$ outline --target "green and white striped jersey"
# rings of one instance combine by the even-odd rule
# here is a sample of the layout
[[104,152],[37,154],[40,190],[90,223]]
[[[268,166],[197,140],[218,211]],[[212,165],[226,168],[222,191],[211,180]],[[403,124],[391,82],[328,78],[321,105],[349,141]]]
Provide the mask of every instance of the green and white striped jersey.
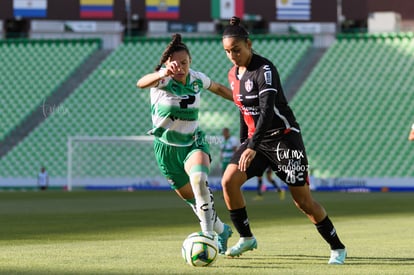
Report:
[[234,148],[239,146],[239,142],[238,141],[234,136],[230,136],[227,140],[225,139],[224,138],[223,142],[220,147],[221,151],[221,155],[223,163],[224,162],[230,162],[230,161],[233,156],[234,152]]
[[198,116],[199,118],[200,99],[201,91],[210,87],[211,83],[211,79],[201,72],[197,72],[190,69],[185,85],[172,79],[172,77],[166,77],[160,81],[156,87],[151,88],[151,108],[153,128],[149,133],[157,137],[164,143],[175,146],[188,146],[193,144],[195,140],[195,134],[199,125]]

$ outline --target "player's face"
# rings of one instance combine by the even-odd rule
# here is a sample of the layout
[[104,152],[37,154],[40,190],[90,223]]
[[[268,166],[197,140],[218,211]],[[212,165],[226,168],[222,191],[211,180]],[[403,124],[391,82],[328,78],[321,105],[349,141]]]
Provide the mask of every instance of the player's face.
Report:
[[225,138],[228,138],[230,136],[229,131],[230,130],[224,129],[223,129],[222,133]]
[[189,56],[187,52],[184,50],[180,51],[178,51],[173,53],[168,62],[176,62],[177,66],[177,69],[174,74],[173,77],[176,81],[181,82],[185,84],[187,75],[188,75],[191,61]]
[[229,60],[235,65],[241,67],[245,67],[247,66],[251,56],[251,42],[252,41],[248,40],[247,41],[235,38],[223,38],[222,43],[223,43],[223,47]]

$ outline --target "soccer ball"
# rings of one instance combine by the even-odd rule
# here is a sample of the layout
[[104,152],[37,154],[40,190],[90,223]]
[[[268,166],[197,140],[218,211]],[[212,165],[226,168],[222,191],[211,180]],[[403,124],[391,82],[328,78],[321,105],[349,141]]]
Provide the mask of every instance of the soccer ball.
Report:
[[217,234],[211,235],[201,232],[194,232],[187,236],[183,243],[182,248],[182,256],[187,264],[192,266],[199,267],[211,266],[215,261],[219,252],[218,249],[218,238]]

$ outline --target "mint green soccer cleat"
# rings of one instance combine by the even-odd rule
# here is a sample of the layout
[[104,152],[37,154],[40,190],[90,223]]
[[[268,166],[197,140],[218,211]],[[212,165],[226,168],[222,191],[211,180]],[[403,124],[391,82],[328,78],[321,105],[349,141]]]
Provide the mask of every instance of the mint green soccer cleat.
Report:
[[243,253],[250,250],[257,249],[257,242],[255,238],[253,237],[252,239],[248,239],[240,238],[236,245],[235,245],[228,250],[226,251],[225,255],[228,256],[233,257],[242,255],[242,253]]
[[227,249],[227,244],[228,240],[232,235],[232,230],[230,226],[226,224],[224,224],[224,228],[222,233],[220,234],[218,234],[218,241],[219,253],[224,255]]
[[339,265],[344,264],[347,253],[346,249],[338,249],[334,250],[331,250],[331,254],[330,258],[328,262],[328,264]]

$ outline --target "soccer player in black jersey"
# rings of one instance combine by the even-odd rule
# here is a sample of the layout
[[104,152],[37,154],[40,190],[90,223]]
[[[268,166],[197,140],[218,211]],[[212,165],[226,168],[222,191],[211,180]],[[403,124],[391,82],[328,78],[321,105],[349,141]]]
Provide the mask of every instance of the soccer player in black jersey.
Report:
[[328,264],[343,264],[346,256],[346,250],[324,208],[314,200],[309,189],[308,168],[307,158],[298,123],[285,97],[277,70],[271,61],[255,53],[252,49],[252,42],[246,29],[240,25],[240,19],[234,16],[223,32],[222,43],[227,56],[234,65],[228,73],[228,79],[233,92],[233,99],[240,111],[240,138],[241,144],[224,173],[222,180],[224,198],[233,223],[240,235],[238,243],[226,251],[226,255],[233,257],[239,256],[246,251],[257,248],[257,241],[250,230],[244,197],[241,191],[241,186],[249,179],[255,176],[261,176],[268,166],[287,184],[296,206],[305,213],[331,248],[331,255]]

